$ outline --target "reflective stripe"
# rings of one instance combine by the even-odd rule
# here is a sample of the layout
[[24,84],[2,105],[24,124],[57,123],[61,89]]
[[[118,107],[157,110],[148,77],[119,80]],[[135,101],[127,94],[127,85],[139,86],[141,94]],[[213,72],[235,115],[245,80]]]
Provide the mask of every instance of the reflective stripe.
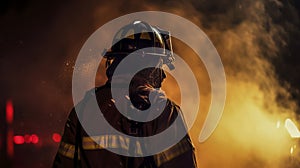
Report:
[[[119,135],[103,135],[101,136],[83,137],[82,143],[84,151],[85,150],[97,150],[107,148],[113,148],[118,149],[116,148],[122,149],[128,151],[129,147],[130,139]],[[160,166],[165,163],[175,158],[188,151],[193,150],[193,148],[192,144],[190,140],[186,138],[185,138],[172,147],[165,151],[153,156],[157,166]],[[73,159],[74,157],[75,149],[75,145],[70,144],[63,142],[61,142],[58,152],[62,155],[69,158]],[[135,151],[137,155],[141,155],[142,157],[142,150],[140,142],[137,141],[135,144]],[[81,153],[80,152],[78,148],[78,153]],[[79,160],[80,158],[80,154],[79,155]]]
[[117,148],[119,147],[117,143],[117,136],[115,135],[103,135],[101,136],[83,137],[83,149],[87,150],[91,150],[107,148]]
[[129,148],[129,139],[127,138],[125,139],[124,137],[120,136],[119,135],[120,147],[126,150],[130,149]]
[[178,143],[172,147],[154,156],[154,160],[159,168],[162,164],[167,162],[175,158],[188,151],[193,150],[193,148],[192,144],[190,140],[186,138],[185,138]]
[[[124,150],[129,152],[129,149],[130,139],[126,137],[124,137],[120,135],[100,135],[102,136],[83,137],[82,146],[83,144],[83,149],[88,150],[94,150],[108,148],[113,149],[117,149]],[[142,156],[142,150],[141,145],[139,141],[136,141],[134,144],[135,150],[135,154],[138,155]]]
[[[75,149],[75,145],[70,144],[63,142],[61,142],[60,145],[58,152],[62,155],[69,158],[73,159],[74,157]],[[79,158],[77,159],[80,159],[80,155],[79,153]],[[78,148],[78,153],[80,152]]]

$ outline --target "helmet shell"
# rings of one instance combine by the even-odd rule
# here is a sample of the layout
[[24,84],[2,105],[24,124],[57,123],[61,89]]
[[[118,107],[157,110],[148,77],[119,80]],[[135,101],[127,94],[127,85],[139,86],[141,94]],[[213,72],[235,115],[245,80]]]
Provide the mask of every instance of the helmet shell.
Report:
[[127,56],[127,55],[140,49],[147,48],[151,48],[150,52],[144,53],[143,50],[141,54],[145,55],[149,55],[162,57],[164,65],[166,63],[171,70],[175,67],[171,64],[174,60],[172,49],[170,32],[161,29],[157,27],[152,26],[146,22],[140,21],[135,21],[121,28],[115,35],[112,42],[112,47],[108,50],[104,50],[104,57],[108,59],[108,67],[114,59],[118,60],[122,59]]

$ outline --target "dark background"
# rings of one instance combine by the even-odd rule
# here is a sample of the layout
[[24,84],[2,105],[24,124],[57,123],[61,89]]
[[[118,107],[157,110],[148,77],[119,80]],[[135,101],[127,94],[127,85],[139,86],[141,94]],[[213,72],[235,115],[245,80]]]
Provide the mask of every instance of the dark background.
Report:
[[[52,141],[51,137],[54,132],[61,133],[69,111],[72,107],[71,87],[72,67],[82,46],[87,39],[95,30],[108,21],[124,14],[145,10],[159,10],[181,14],[189,18],[197,18],[202,21],[199,26],[208,32],[216,31],[220,32],[230,30],[241,24],[246,20],[256,23],[255,19],[239,7],[255,2],[248,0],[205,0],[173,1],[86,1],[77,0],[69,1],[47,0],[43,1],[33,0],[2,0],[0,5],[0,104],[1,141],[3,142],[5,102],[12,99],[15,110],[14,122],[13,126],[15,134],[38,134],[41,142],[37,145],[29,144],[15,145],[15,155],[13,160],[5,159],[4,145],[0,146],[2,153],[0,166],[5,166],[9,162],[15,167],[49,167],[57,150],[58,144]],[[291,94],[291,96],[277,95],[278,103],[285,107],[285,99],[294,100],[299,106],[300,100],[300,65],[299,51],[300,47],[300,0],[266,0],[264,9],[269,18],[264,22],[257,23],[266,31],[271,30],[273,25],[278,26],[283,30],[272,37],[276,47],[276,53],[270,52],[268,44],[258,38],[256,42],[260,46],[265,49],[261,57],[273,65],[276,78]],[[207,33],[213,43],[218,43],[218,38],[211,33]],[[226,56],[225,66],[231,66],[230,61]],[[220,45],[216,46],[222,57],[222,51]],[[193,8],[194,13],[188,13],[189,8]],[[299,109],[296,113],[300,114]]]

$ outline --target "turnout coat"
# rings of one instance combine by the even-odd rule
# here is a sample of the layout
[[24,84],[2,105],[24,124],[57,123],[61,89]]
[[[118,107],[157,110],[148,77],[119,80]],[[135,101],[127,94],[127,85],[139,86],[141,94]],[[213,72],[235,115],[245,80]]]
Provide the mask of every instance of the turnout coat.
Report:
[[[162,113],[156,119],[146,122],[137,122],[129,119],[119,112],[115,105],[115,101],[112,97],[111,92],[111,85],[108,83],[103,86],[92,90],[88,92],[85,97],[77,106],[80,111],[76,113],[75,106],[71,111],[67,120],[61,142],[53,164],[53,168],[70,168],[74,167],[81,168],[118,168],[116,167],[128,168],[195,168],[196,164],[193,145],[188,134],[183,137],[179,142],[163,151],[153,155],[144,157],[137,156],[145,150],[142,143],[136,142],[130,142],[130,139],[119,135],[100,133],[87,134],[86,130],[82,127],[82,123],[88,123],[97,127],[103,127],[103,123],[97,123],[97,120],[91,121],[95,118],[88,117],[89,113],[85,111],[91,100],[93,93],[95,95],[101,114],[110,125],[112,127],[118,131],[130,136],[145,137],[158,134],[166,130],[174,121],[178,116],[180,120],[180,124],[175,126],[172,130],[174,134],[166,139],[162,139],[157,142],[168,141],[172,138],[176,138],[176,131],[186,128],[180,108],[173,102],[166,98],[166,105]],[[136,157],[130,157],[117,154],[106,149],[111,148],[130,152],[135,152]],[[89,119],[79,122],[78,116]],[[140,97],[144,98],[145,94],[141,93]]]

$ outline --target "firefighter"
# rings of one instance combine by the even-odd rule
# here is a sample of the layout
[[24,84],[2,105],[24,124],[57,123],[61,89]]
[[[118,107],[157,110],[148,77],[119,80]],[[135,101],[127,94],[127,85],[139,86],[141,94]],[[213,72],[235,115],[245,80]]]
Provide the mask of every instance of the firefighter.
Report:
[[[174,69],[172,62],[175,60],[172,54],[171,39],[170,33],[141,21],[135,21],[125,26],[118,31],[114,38],[112,47],[103,54],[106,59],[106,73],[108,80],[105,85],[94,89],[86,94],[85,98],[78,104],[80,112],[76,112],[74,107],[70,113],[64,129],[64,133],[57,153],[53,165],[54,168],[66,167],[95,168],[113,168],[117,167],[132,168],[192,168],[196,167],[194,149],[188,133],[176,144],[154,155],[137,157],[137,153],[142,153],[144,149],[142,144],[138,145],[134,142],[125,141],[128,143],[122,145],[120,142],[124,142],[124,138],[119,135],[103,134],[98,134],[89,135],[82,126],[78,119],[78,115],[84,115],[88,112],[84,111],[88,105],[90,95],[95,94],[100,109],[102,114],[110,125],[115,129],[127,135],[137,137],[148,137],[165,131],[174,121],[179,116],[181,123],[173,129],[174,134],[174,138],[179,127],[187,130],[180,109],[175,103],[168,99],[160,88],[163,80],[167,77],[161,65],[167,65],[170,69]],[[118,66],[123,59],[133,53],[139,57],[132,57],[133,61],[137,63],[143,62],[148,63],[153,62],[157,66],[145,68],[136,73],[132,78],[129,85],[129,89],[122,87],[125,79],[121,76],[126,76],[128,72],[114,74]],[[141,113],[145,110],[149,109],[154,103],[163,105],[159,106],[162,113],[152,120],[141,122],[133,120],[121,114],[120,111],[136,110]],[[127,101],[122,102],[125,106],[117,108],[111,91],[112,87],[112,80],[114,75],[118,76],[116,83],[117,94],[116,98],[125,96]],[[134,156],[125,156],[106,149],[110,147],[125,151],[133,152]],[[146,47],[151,47],[149,52],[139,51]],[[91,123],[100,127],[102,123],[95,123]],[[168,141],[168,139],[162,139],[159,141]],[[95,142],[95,138],[100,140]]]

